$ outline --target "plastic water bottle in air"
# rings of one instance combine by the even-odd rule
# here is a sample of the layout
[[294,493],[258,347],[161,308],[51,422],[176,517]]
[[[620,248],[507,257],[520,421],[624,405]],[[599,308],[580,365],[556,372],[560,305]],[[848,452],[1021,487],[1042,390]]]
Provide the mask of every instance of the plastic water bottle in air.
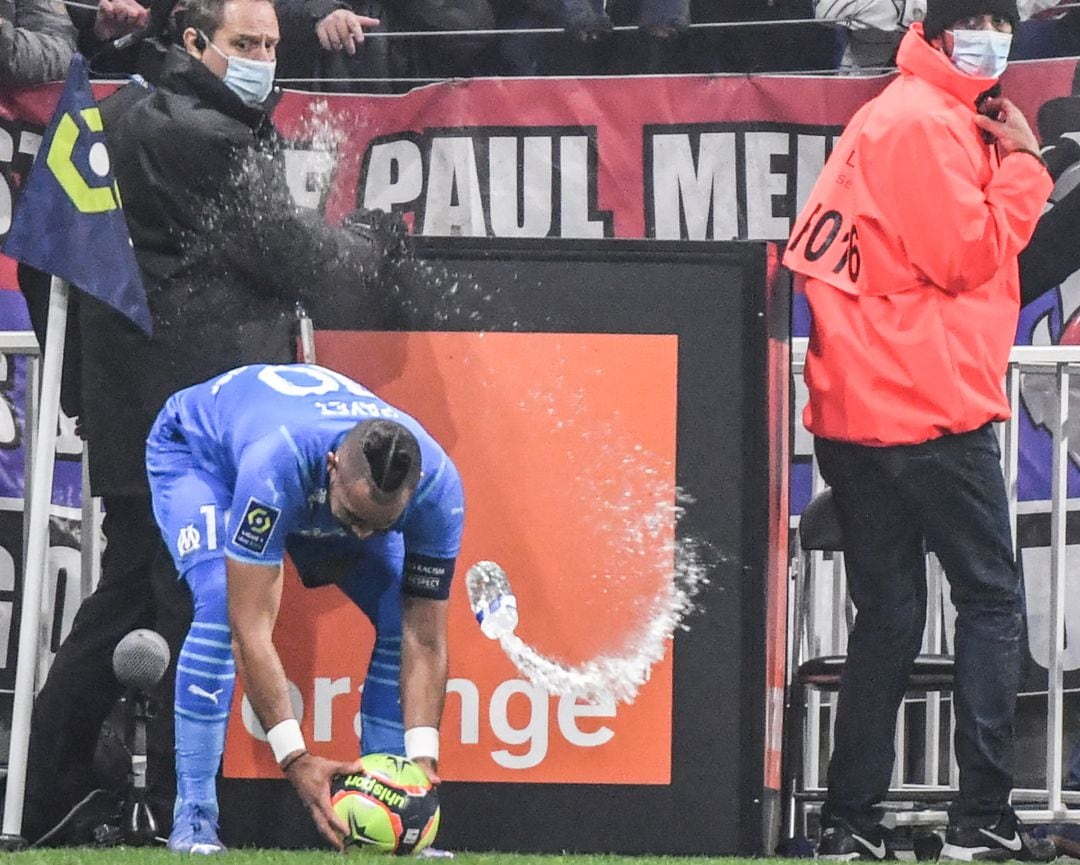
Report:
[[506,573],[497,563],[490,561],[482,561],[473,565],[467,572],[466,581],[471,607],[484,635],[491,639],[498,639],[513,633],[518,623],[517,600],[510,587]]

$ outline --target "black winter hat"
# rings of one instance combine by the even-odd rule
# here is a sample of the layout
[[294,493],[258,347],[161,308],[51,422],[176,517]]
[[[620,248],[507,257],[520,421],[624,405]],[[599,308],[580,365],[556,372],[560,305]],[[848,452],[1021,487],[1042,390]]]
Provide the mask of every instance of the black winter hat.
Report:
[[924,36],[930,41],[955,22],[973,16],[987,13],[1005,18],[1011,21],[1015,30],[1019,20],[1019,15],[1016,0],[928,0],[927,11],[923,20]]

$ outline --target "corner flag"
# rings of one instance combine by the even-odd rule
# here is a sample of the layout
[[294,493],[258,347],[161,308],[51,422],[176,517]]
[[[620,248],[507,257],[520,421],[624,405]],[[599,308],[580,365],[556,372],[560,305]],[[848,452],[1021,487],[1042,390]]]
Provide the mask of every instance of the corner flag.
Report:
[[61,278],[78,289],[114,307],[149,335],[152,325],[144,289],[121,206],[119,190],[113,176],[101,116],[90,87],[87,62],[81,54],[74,55],[65,85],[21,194],[2,250],[10,257]]

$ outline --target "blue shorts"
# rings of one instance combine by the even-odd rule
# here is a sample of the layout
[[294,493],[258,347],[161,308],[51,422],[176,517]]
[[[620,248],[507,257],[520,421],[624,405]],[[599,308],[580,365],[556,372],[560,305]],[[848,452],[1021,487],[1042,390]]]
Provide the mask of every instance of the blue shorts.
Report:
[[364,540],[353,537],[311,539],[294,535],[287,538],[286,549],[305,585],[323,585],[321,568],[329,563],[332,571],[337,563],[343,561],[347,563],[341,580],[336,581],[339,587],[365,614],[380,633],[389,628],[388,633],[401,633],[401,590],[404,550],[403,536],[399,533],[376,534]]
[[199,465],[183,437],[183,432],[163,413],[153,427],[147,441],[147,469],[154,515],[178,571],[182,575],[201,562],[224,557],[228,514],[233,495],[223,481]]

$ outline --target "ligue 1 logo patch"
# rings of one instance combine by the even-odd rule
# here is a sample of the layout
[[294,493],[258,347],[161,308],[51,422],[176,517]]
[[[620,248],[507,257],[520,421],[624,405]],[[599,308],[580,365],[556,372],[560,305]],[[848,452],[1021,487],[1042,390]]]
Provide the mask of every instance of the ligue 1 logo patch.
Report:
[[266,547],[280,514],[279,509],[263,503],[252,497],[249,501],[234,533],[233,544],[256,554],[261,554],[265,551]]

